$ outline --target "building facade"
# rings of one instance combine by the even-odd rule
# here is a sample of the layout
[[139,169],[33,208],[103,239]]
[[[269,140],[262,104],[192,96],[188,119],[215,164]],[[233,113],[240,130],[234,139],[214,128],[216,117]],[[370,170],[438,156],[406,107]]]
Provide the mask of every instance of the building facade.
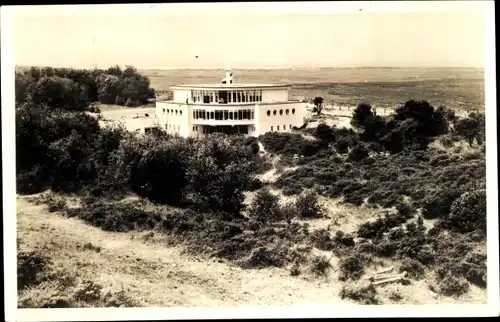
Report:
[[289,99],[289,86],[274,84],[235,84],[232,72],[226,69],[226,76],[220,84],[180,85],[170,87],[174,93],[172,101],[157,101],[155,113],[159,123],[168,133],[186,137],[207,134],[215,132],[246,134],[252,136],[257,136],[267,132],[289,132],[294,127],[299,127],[303,125],[306,112],[305,103]]

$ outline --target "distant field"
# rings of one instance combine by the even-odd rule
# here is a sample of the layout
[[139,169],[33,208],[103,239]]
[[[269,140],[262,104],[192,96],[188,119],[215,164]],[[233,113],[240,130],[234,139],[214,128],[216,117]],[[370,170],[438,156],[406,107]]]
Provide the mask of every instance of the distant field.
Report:
[[[236,82],[249,83],[288,83],[292,85],[291,95],[307,98],[321,95],[329,104],[348,105],[356,105],[363,100],[377,107],[391,107],[410,99],[424,99],[436,106],[443,105],[454,108],[484,110],[484,74],[482,69],[464,68],[336,68],[310,69],[244,70],[234,70],[234,77]],[[224,70],[188,70],[143,70],[139,72],[147,75],[151,80],[152,87],[162,90],[168,90],[170,85],[177,84],[202,83],[218,83],[224,76]]]

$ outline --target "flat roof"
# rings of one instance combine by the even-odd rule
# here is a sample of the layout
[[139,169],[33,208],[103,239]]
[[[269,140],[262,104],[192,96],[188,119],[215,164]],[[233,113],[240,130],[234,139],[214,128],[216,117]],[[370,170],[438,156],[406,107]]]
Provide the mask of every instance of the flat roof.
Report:
[[212,88],[217,88],[217,89],[221,88],[230,89],[253,88],[281,88],[288,87],[291,85],[283,84],[251,84],[247,83],[227,84],[218,83],[216,84],[192,84],[172,85],[171,88],[173,89],[177,88],[181,89]]

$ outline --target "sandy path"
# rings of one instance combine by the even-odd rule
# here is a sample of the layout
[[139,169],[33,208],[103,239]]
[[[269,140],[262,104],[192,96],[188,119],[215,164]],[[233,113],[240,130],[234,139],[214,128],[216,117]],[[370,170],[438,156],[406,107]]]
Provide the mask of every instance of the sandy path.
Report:
[[[65,268],[76,274],[81,278],[88,278],[104,286],[104,290],[114,290],[127,289],[129,295],[141,302],[146,306],[215,306],[260,305],[330,304],[342,302],[337,295],[340,285],[332,285],[319,280],[314,282],[290,276],[285,269],[245,270],[215,261],[200,260],[184,254],[180,248],[161,245],[159,239],[147,242],[143,239],[144,233],[111,233],[92,227],[77,219],[61,217],[54,213],[50,214],[43,205],[37,206],[21,196],[18,200],[18,235],[26,246],[32,248],[44,248],[55,264]],[[101,247],[101,252],[80,249],[86,243]]]

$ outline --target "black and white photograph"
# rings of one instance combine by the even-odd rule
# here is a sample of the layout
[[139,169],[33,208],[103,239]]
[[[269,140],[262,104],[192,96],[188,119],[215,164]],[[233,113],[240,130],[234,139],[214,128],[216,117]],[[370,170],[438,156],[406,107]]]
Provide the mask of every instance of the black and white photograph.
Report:
[[141,320],[163,319],[426,316],[499,316],[498,213],[494,1],[412,1],[326,2],[250,2],[3,6],[1,12],[3,220],[6,321]]

